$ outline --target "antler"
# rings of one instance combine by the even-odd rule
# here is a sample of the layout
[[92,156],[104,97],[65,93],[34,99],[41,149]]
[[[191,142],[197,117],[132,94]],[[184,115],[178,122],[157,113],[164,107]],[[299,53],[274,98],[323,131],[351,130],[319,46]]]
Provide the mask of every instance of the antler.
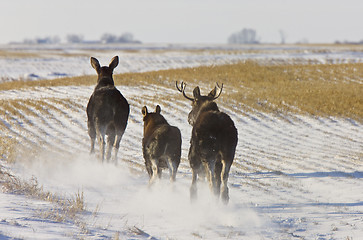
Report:
[[216,81],[216,86],[220,89],[218,95],[214,97],[213,98],[214,101],[216,99],[221,95],[223,87],[223,82],[221,86],[219,86],[219,85]]
[[180,88],[178,87],[178,83],[176,80],[176,86],[177,90],[183,93],[183,96],[189,100],[194,101],[194,98],[192,98],[188,97],[185,93],[185,89],[186,85],[184,82],[181,82]]

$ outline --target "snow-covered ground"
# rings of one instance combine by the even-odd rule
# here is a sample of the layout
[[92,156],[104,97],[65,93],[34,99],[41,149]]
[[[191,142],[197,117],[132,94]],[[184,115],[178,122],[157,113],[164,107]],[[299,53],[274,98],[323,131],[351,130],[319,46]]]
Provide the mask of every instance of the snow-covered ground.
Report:
[[336,63],[363,62],[363,51],[358,51],[348,47],[309,47],[305,46],[254,45],[249,46],[231,45],[176,45],[160,44],[158,45],[48,45],[43,46],[35,45],[10,45],[0,46],[0,50],[10,51],[19,54],[9,58],[0,56],[0,82],[6,81],[23,80],[51,79],[60,77],[86,75],[94,74],[94,70],[89,67],[89,60],[90,56],[95,56],[102,62],[108,62],[111,56],[118,55],[120,58],[120,65],[115,69],[115,73],[132,72],[141,72],[175,68],[195,67],[205,65],[216,65],[249,60],[254,60],[265,64],[318,63]]
[[[45,190],[70,198],[76,193],[83,192],[87,210],[76,219],[58,222],[44,213],[55,212],[56,204],[19,195],[0,192],[0,239],[62,239],[75,238],[98,239],[247,239],[360,239],[363,235],[363,125],[350,119],[324,118],[315,118],[297,115],[276,116],[251,110],[246,113],[239,104],[229,105],[224,102],[223,92],[217,102],[221,109],[231,116],[238,130],[239,140],[229,180],[231,202],[226,206],[212,199],[206,184],[201,183],[198,202],[191,204],[189,200],[189,188],[191,181],[191,174],[187,158],[191,128],[186,121],[190,108],[189,101],[183,100],[171,81],[170,87],[148,86],[118,86],[131,105],[130,119],[120,147],[119,164],[102,164],[88,154],[90,142],[87,132],[85,107],[94,87],[52,87],[23,90],[0,91],[0,102],[18,98],[21,107],[15,106],[0,118],[8,127],[0,136],[16,138],[25,146],[41,145],[41,151],[34,154],[21,154],[13,165],[1,159],[2,169],[10,172],[23,179],[35,178]],[[182,160],[175,183],[171,185],[166,174],[163,179],[150,189],[147,185],[148,177],[144,168],[141,148],[142,130],[143,125],[141,111],[143,105],[153,110],[158,103],[161,107],[162,112],[169,123],[180,128],[183,137]],[[113,55],[120,55],[119,72],[152,70],[232,62],[243,59],[243,54],[207,54],[177,49],[171,52],[147,52],[128,53],[111,50],[104,51],[94,50],[72,49],[68,51],[86,52],[100,58],[102,64],[107,64]],[[47,72],[63,72],[67,75],[95,74],[89,64],[89,57],[54,57],[47,59],[25,58],[15,71],[7,58],[0,58],[0,75],[15,78],[33,73],[39,76]],[[362,53],[351,54],[347,51],[336,58],[336,62],[353,61],[362,62]],[[288,61],[296,58],[281,50],[281,57]],[[249,58],[265,60],[271,57],[268,53]],[[35,100],[44,100],[40,109],[31,103]],[[329,52],[319,56],[320,61],[330,59]],[[200,91],[207,93],[213,86],[203,86]],[[42,62],[43,72],[37,68],[36,61]],[[313,58],[314,52],[307,49],[306,54]],[[60,65],[68,61],[70,65]],[[54,70],[59,65],[64,68]],[[52,78],[45,74],[44,78]]]

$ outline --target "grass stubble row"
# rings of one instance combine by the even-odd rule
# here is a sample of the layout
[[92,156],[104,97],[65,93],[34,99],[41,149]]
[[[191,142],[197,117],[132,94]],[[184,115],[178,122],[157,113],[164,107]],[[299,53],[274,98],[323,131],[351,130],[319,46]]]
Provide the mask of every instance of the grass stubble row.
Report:
[[[256,111],[282,115],[289,114],[302,114],[317,117],[333,117],[350,119],[363,124],[363,63],[312,65],[291,65],[271,66],[261,65],[252,61],[227,65],[198,67],[194,68],[174,69],[140,73],[130,73],[118,74],[114,76],[115,84],[119,86],[125,85],[130,86],[151,86],[158,85],[175,90],[177,98],[183,101],[182,94],[177,93],[175,86],[175,81],[187,83],[186,93],[192,97],[192,90],[197,85],[201,86],[204,95],[215,86],[216,82],[224,84],[223,95],[216,101],[239,108],[243,111]],[[47,112],[46,106],[51,107],[47,102],[54,102],[58,100],[54,96],[50,99],[16,99],[0,101],[0,131],[4,134],[0,138],[1,142],[0,153],[2,158],[7,157],[9,161],[13,158],[14,138],[4,135],[9,129],[9,117],[16,116],[21,119],[24,114],[35,114],[26,107],[30,106],[40,112]],[[96,76],[81,76],[79,77],[61,78],[52,80],[22,81],[5,82],[0,84],[0,91],[28,89],[37,87],[74,86],[94,86],[96,80]],[[76,100],[68,99],[67,103],[80,107]],[[157,95],[155,101],[162,101],[163,96]],[[14,128],[19,126],[10,126]]]
[[[252,61],[234,64],[217,66],[207,66],[191,68],[162,70],[158,71],[139,73],[127,73],[114,75],[115,84],[132,86],[145,85],[159,85],[175,89],[175,81],[188,83],[186,91],[190,96],[195,85],[204,86],[206,91],[214,87],[216,82],[223,83],[225,87],[221,98],[227,104],[238,104],[264,112],[288,112],[312,115],[312,116],[349,118],[359,122],[363,122],[363,63],[336,64],[265,66]],[[77,85],[95,85],[95,76],[81,76],[69,78],[61,78],[53,80],[21,81],[7,82],[0,84],[0,90],[5,90],[36,87],[64,86]]]

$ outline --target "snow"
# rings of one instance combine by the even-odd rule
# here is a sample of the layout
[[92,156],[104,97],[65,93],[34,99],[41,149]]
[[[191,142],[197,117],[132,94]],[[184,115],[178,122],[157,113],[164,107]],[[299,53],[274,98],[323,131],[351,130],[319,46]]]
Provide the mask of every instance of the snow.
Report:
[[[24,107],[31,110],[33,114],[26,114],[19,109],[0,117],[10,127],[0,135],[18,139],[25,146],[41,145],[41,151],[36,154],[20,154],[14,164],[0,160],[1,168],[25,180],[35,178],[45,190],[70,198],[77,192],[83,192],[87,210],[75,219],[58,222],[44,214],[59,208],[57,204],[20,195],[0,191],[0,239],[22,238],[27,239],[65,239],[74,238],[97,239],[198,239],[359,239],[363,234],[363,166],[362,162],[363,142],[363,130],[362,125],[349,119],[319,118],[297,115],[277,116],[256,111],[246,112],[240,109],[238,104],[232,106],[225,103],[222,95],[217,101],[220,108],[231,116],[238,130],[239,140],[229,180],[231,202],[226,206],[212,198],[206,183],[200,183],[198,202],[192,204],[189,199],[189,189],[191,181],[191,173],[187,159],[191,127],[187,122],[187,115],[191,108],[188,102],[180,100],[178,92],[172,82],[169,87],[117,86],[128,100],[131,106],[129,123],[121,144],[117,166],[112,163],[101,164],[95,157],[88,154],[90,143],[87,131],[85,107],[94,87],[79,86],[38,88],[25,90],[0,91],[0,102],[12,99],[44,99],[55,108],[44,111],[35,108],[24,101]],[[182,158],[175,184],[170,184],[166,170],[163,178],[150,189],[141,150],[142,126],[141,108],[145,105],[152,109],[159,103],[161,111],[170,124],[180,128],[183,137]],[[119,71],[141,71],[147,65],[149,70],[238,61],[239,56],[213,55],[204,56],[177,48],[173,53],[160,53],[142,52],[123,55],[128,65],[120,63]],[[16,78],[31,73],[51,79],[33,64],[37,61],[43,62],[44,72],[64,72],[67,76],[89,74],[95,74],[89,64],[89,57],[55,57],[39,60],[32,58],[22,60],[22,64],[15,70],[7,64],[8,59],[0,58],[0,75]],[[101,63],[106,64],[113,55],[122,55],[116,51],[104,53]],[[341,52],[335,61],[344,61],[353,55]],[[71,98],[76,100],[82,107],[67,104],[66,100]],[[208,92],[212,86],[201,86],[202,94]],[[287,62],[296,56],[281,55]],[[64,69],[52,69],[65,62],[70,65],[61,65]],[[255,57],[262,59],[272,57],[264,54]],[[165,97],[159,100],[155,97],[156,93]],[[307,50],[309,58],[313,56],[312,51]],[[328,59],[326,54],[318,59]],[[361,61],[361,55],[353,60]],[[73,49],[69,51],[92,51]],[[95,49],[96,56],[102,54]],[[57,102],[55,98],[65,101]]]
[[288,64],[292,62],[305,64],[313,62],[322,64],[327,63],[338,63],[359,62],[363,62],[363,52],[349,49],[334,47],[327,49],[323,47],[288,46],[270,45],[235,46],[231,45],[171,45],[167,44],[151,45],[110,45],[84,45],[45,45],[44,49],[36,45],[8,45],[0,46],[0,50],[19,52],[25,52],[29,54],[36,54],[38,57],[22,57],[0,58],[0,81],[51,79],[69,76],[94,75],[94,70],[89,67],[89,59],[91,55],[96,57],[102,62],[109,63],[110,56],[119,55],[120,59],[120,65],[115,69],[115,73],[134,72],[142,72],[174,68],[197,67],[203,65],[217,65],[241,61],[252,60],[258,61],[265,64],[279,64],[283,63]]

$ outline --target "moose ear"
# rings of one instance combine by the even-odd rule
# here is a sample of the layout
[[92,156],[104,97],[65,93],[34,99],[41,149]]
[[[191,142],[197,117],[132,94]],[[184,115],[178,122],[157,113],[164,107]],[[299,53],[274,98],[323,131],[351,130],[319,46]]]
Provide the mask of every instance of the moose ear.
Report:
[[109,68],[113,69],[112,70],[117,67],[119,63],[119,59],[118,56],[114,56],[111,61],[109,65]]
[[198,86],[194,88],[196,89],[193,90],[193,93],[194,99],[198,99],[200,96],[200,90]]
[[214,98],[216,94],[216,90],[217,92],[216,86],[208,95],[209,98]]
[[142,114],[144,118],[148,113],[147,107],[145,105],[142,109]]
[[156,107],[156,113],[160,114],[161,110],[161,108],[158,104]]
[[98,74],[99,72],[100,66],[99,62],[96,58],[92,57],[91,58],[91,66],[95,69]]

